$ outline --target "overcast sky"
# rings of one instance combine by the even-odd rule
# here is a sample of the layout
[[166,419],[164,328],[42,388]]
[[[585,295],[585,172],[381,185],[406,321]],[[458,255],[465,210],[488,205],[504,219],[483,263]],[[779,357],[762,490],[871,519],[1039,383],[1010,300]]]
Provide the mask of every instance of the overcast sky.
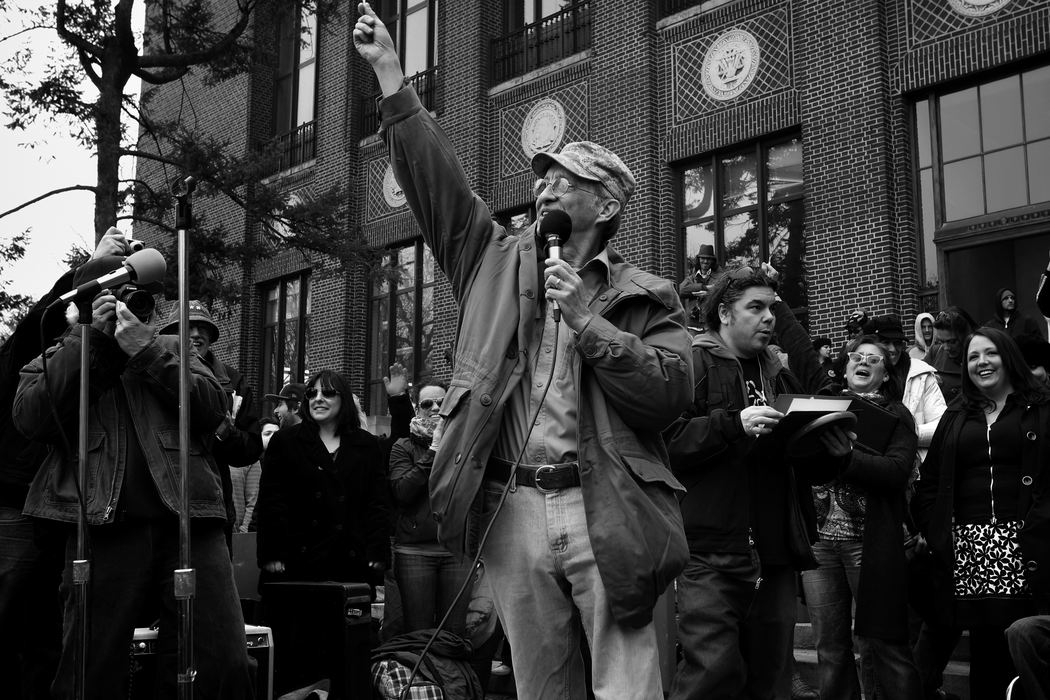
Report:
[[[25,259],[0,272],[0,280],[6,283],[8,292],[41,296],[65,270],[61,261],[75,244],[90,250],[94,247],[93,220],[93,193],[85,191],[75,191],[53,196],[0,220],[0,240],[6,242],[19,232],[31,227],[30,242]],[[6,103],[0,106],[0,153],[4,154],[0,185],[0,213],[53,189],[79,184],[93,185],[96,180],[94,156],[78,145],[66,132],[44,124],[35,126],[31,131],[16,131],[6,128]],[[36,31],[31,37],[33,53],[46,55],[50,44],[59,42],[54,32]],[[14,42],[0,42],[0,61],[7,62],[20,45]],[[0,37],[8,34],[8,17],[0,17]],[[39,0],[15,0],[14,6],[30,6]],[[88,83],[92,100],[96,93]],[[137,84],[128,88],[137,94]],[[129,223],[121,225],[130,234]],[[27,148],[25,144],[36,144],[35,148]]]

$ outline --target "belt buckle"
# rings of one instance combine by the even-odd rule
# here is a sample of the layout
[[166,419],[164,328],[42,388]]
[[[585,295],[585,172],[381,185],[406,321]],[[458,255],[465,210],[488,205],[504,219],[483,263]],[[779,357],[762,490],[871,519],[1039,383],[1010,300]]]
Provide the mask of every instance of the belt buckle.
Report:
[[545,471],[553,474],[555,471],[555,467],[550,464],[545,464],[536,469],[534,480],[535,482],[535,488],[542,493],[552,493],[558,490],[558,488],[548,488],[541,485],[541,476]]

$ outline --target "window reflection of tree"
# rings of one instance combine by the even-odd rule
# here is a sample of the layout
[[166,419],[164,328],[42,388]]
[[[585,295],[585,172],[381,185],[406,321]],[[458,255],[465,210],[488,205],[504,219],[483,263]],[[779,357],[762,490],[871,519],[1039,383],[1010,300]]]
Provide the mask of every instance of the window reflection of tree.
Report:
[[390,251],[385,264],[373,280],[369,375],[369,411],[379,415],[386,411],[385,397],[382,393],[381,377],[386,376],[390,363],[397,362],[405,366],[407,378],[416,386],[431,381],[433,373],[433,290],[435,283],[435,266],[432,252],[419,241],[411,245]]
[[770,144],[757,144],[735,152],[710,156],[682,171],[682,216],[686,274],[692,271],[691,262],[701,244],[713,244],[722,264],[729,267],[741,264],[756,265],[767,259],[781,272],[784,280],[780,294],[794,309],[804,311],[808,301],[804,261],[805,251],[804,212],[801,139],[794,138]]

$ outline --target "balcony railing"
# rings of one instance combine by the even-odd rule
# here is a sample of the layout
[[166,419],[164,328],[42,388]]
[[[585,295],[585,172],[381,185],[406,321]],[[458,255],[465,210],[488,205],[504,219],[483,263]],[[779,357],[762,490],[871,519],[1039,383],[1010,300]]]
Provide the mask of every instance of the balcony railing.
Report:
[[659,11],[661,18],[674,14],[693,6],[701,4],[701,0],[660,0]]
[[[412,76],[409,81],[415,89],[423,106],[429,111],[438,111],[438,67],[435,66]],[[379,91],[364,100],[361,111],[362,127],[362,135],[371,135],[378,131],[380,121],[379,104],[383,92]]]
[[298,126],[293,130],[277,136],[278,162],[277,172],[279,172],[313,159],[316,155],[315,120]]
[[492,83],[496,84],[558,61],[590,47],[592,24],[591,9],[589,0],[573,4],[558,13],[551,15],[512,33],[492,41]]

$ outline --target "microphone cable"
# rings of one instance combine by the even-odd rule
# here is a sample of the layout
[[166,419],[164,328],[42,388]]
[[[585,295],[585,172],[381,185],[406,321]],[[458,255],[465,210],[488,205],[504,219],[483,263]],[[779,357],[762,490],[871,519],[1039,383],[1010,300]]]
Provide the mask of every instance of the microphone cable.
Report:
[[[516,473],[527,448],[529,439],[535,427],[554,376],[558,358],[558,343],[561,322],[554,323],[554,331],[551,370],[547,378],[540,398],[529,420],[529,430],[524,439],[520,450],[511,467],[507,482],[503,486],[497,506],[491,515],[479,541],[476,554],[473,558],[469,572],[449,606],[425,645],[412,669],[408,681],[400,693],[399,700],[406,700],[408,694],[423,662],[426,658],[438,635],[442,631],[475,575],[480,563],[484,548],[491,531],[512,487],[516,485]],[[537,347],[542,346],[543,334]]]

